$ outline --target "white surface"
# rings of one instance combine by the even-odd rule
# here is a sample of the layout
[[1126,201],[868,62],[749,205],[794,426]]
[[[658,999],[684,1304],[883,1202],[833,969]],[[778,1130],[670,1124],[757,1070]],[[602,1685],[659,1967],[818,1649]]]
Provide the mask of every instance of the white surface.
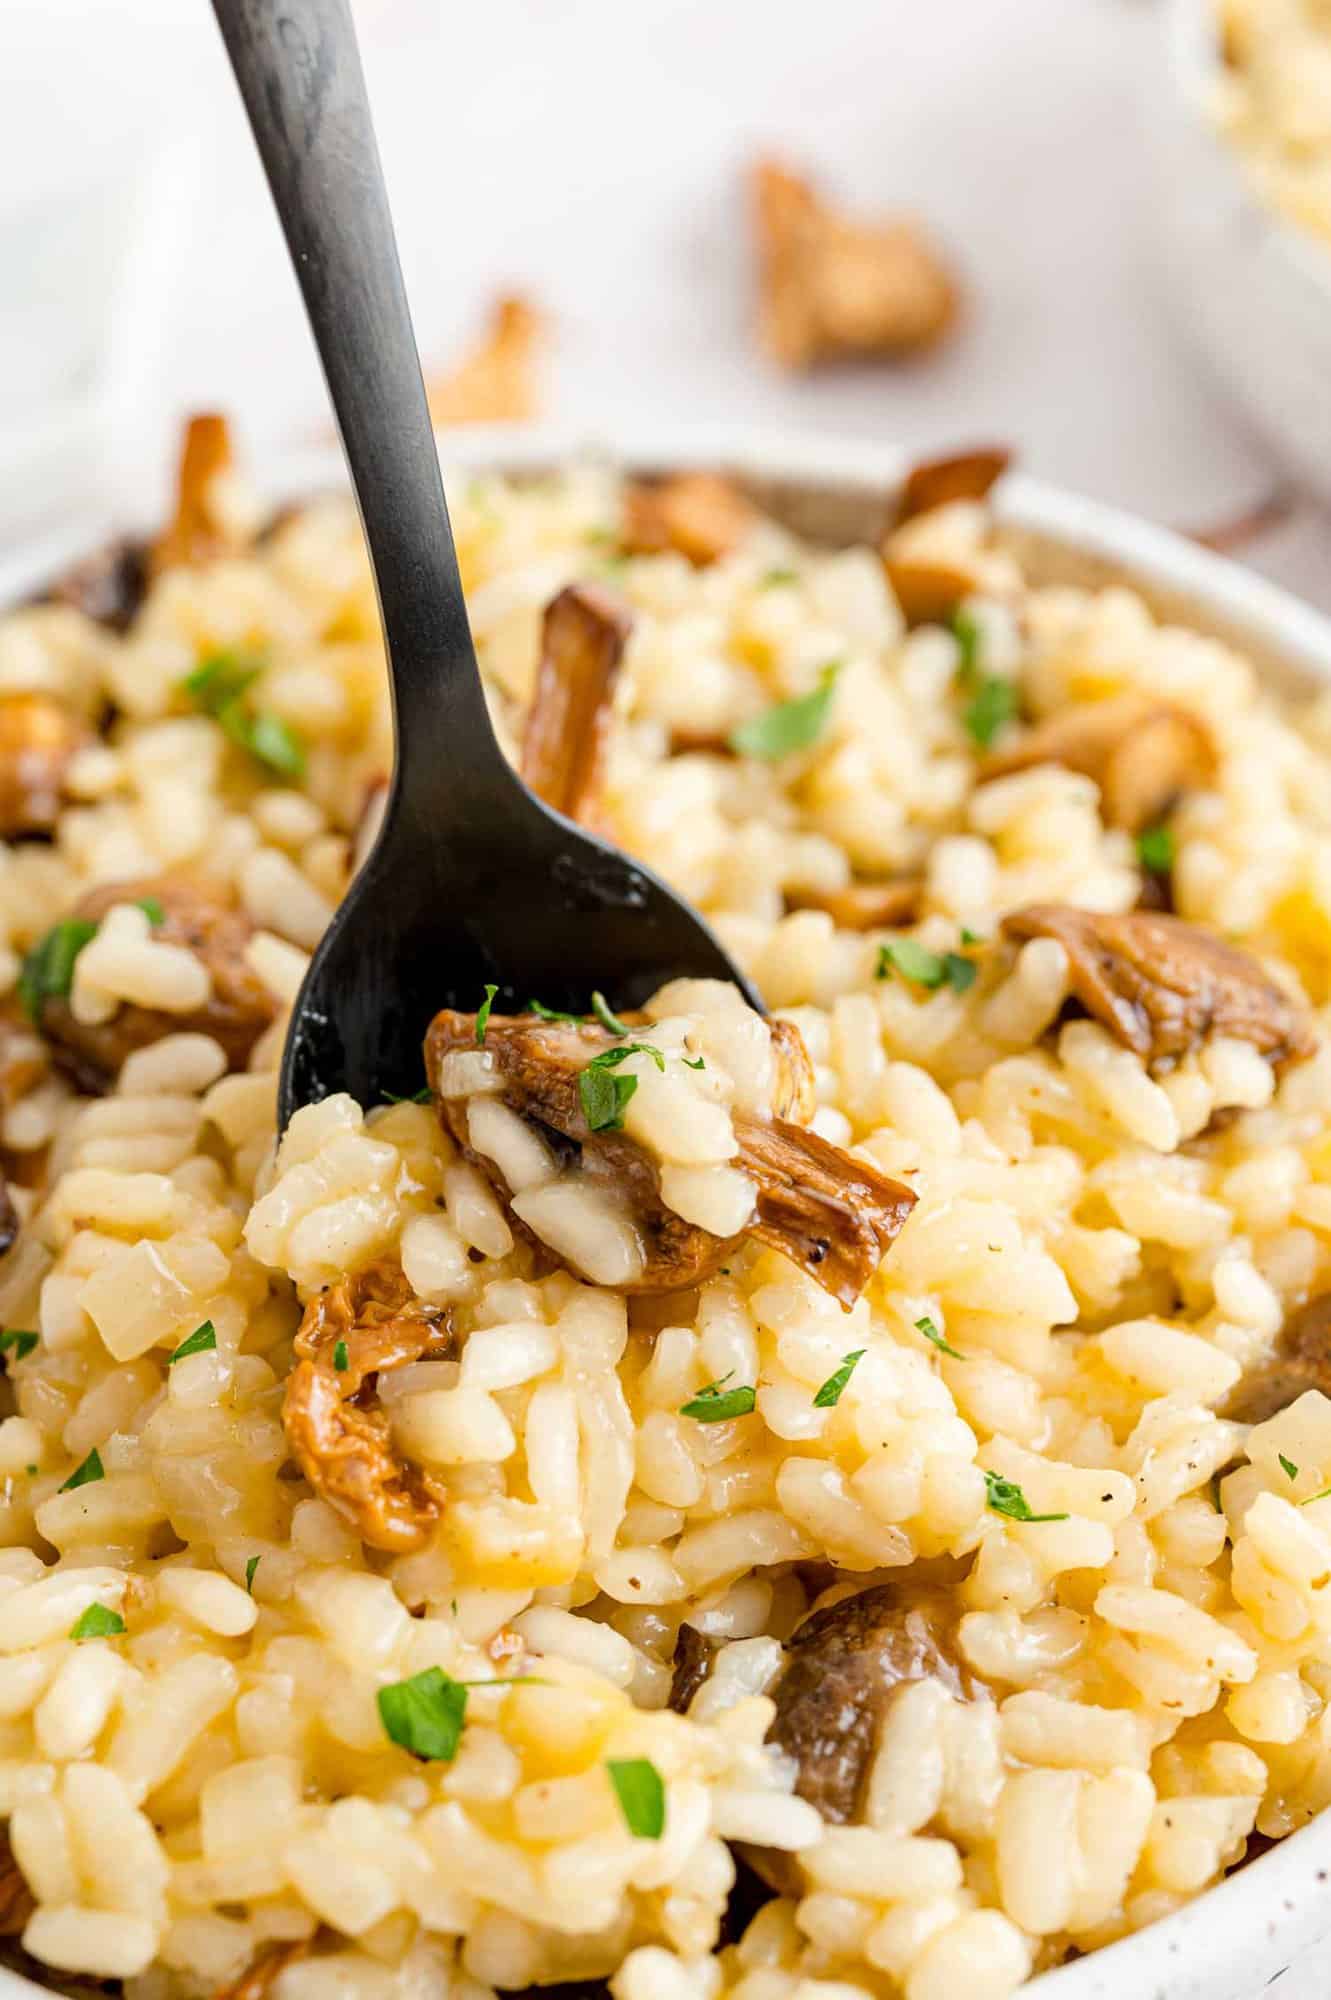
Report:
[[[813,10],[787,0],[565,0],[357,0],[366,58],[423,350],[437,362],[455,352],[501,284],[530,290],[556,321],[548,414],[583,421],[723,419],[935,446],[987,435],[1014,441],[1031,470],[1167,522],[1193,526],[1244,512],[1275,483],[1272,460],[1207,376],[1175,325],[1158,264],[1149,105],[1160,78],[1165,22],[1152,0],[828,0]],[[170,419],[192,404],[230,407],[256,446],[314,437],[327,421],[309,340],[209,11],[202,0],[6,0],[0,11],[0,189],[55,184],[97,139],[175,129],[197,146],[202,180],[187,239],[166,296],[143,301],[140,323],[164,348],[130,431],[140,464],[160,473]],[[753,348],[743,166],[765,145],[817,168],[829,186],[867,211],[917,207],[952,249],[967,286],[970,311],[956,341],[928,362],[793,383],[773,372]],[[1269,572],[1331,606],[1327,523],[1308,513],[1255,551]],[[76,496],[63,487],[58,509],[2,463],[8,430],[0,434],[0,515],[48,522]],[[6,255],[6,197],[0,194],[0,255]]]

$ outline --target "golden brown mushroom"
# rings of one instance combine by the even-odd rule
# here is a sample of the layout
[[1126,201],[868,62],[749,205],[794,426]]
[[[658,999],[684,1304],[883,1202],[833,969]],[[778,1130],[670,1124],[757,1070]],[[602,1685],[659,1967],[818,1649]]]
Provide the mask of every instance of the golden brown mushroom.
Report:
[[773,160],[761,160],[753,171],[752,185],[759,268],[759,333],[767,352],[784,367],[798,372],[828,361],[908,354],[931,347],[948,331],[957,316],[959,295],[952,275],[916,222],[904,220],[872,224],[856,222],[829,206],[806,181]]
[[1148,695],[1129,694],[1062,710],[1017,736],[1013,742],[985,758],[979,775],[982,781],[1045,764],[1057,764],[1092,778],[1100,788],[1104,822],[1134,833],[1159,822],[1183,792],[1205,784],[1215,768],[1215,747],[1209,732],[1197,716],[1180,706]]
[[233,550],[234,540],[216,509],[214,482],[233,468],[234,456],[229,424],[223,414],[199,412],[187,421],[178,464],[176,505],[172,517],[149,551],[148,568],[153,577],[171,568],[201,565]]
[[1218,1408],[1218,1414],[1239,1422],[1256,1425],[1274,1416],[1308,1390],[1317,1390],[1331,1397],[1331,1293],[1322,1293],[1309,1300],[1285,1321],[1270,1357],[1245,1373]]
[[523,297],[507,294],[496,301],[481,339],[453,369],[430,376],[426,384],[431,423],[440,426],[471,423],[525,421],[538,414],[533,364],[544,334],[544,317]]
[[17,693],[0,698],[0,840],[52,833],[65,800],[65,778],[73,757],[92,739],[84,721],[65,704],[41,693]]
[[1005,447],[975,447],[961,452],[918,462],[912,465],[903,484],[897,518],[898,524],[939,507],[961,501],[983,501],[1011,463],[1011,452]]
[[127,630],[144,597],[147,581],[147,550],[144,542],[123,536],[109,542],[65,570],[45,587],[37,601],[67,605],[99,624],[120,632]]
[[71,914],[74,919],[97,924],[116,904],[145,901],[160,906],[162,921],[153,925],[156,940],[188,947],[205,963],[212,979],[212,994],[202,1007],[190,1013],[177,1013],[126,1003],[105,1023],[89,1024],[76,1020],[67,995],[42,998],[38,1026],[51,1046],[55,1062],[86,1092],[104,1090],[130,1053],[174,1032],[195,1031],[211,1036],[225,1049],[230,1069],[243,1069],[257,1040],[275,1017],[278,1003],[249,967],[245,952],[256,928],[244,913],[230,906],[214,887],[180,873],[105,885],[86,894]]
[[631,626],[627,611],[593,585],[577,584],[564,588],[546,608],[535,688],[524,726],[520,765],[523,778],[541,798],[572,819],[592,818],[602,780],[613,710],[614,691]]
[[296,1362],[287,1384],[281,1417],[294,1458],[311,1486],[373,1547],[396,1553],[410,1552],[428,1542],[442,1510],[443,1492],[425,1471],[395,1456],[389,1423],[373,1394],[378,1376],[424,1358],[447,1358],[454,1350],[449,1311],[418,1300],[398,1267],[379,1264],[320,1293],[308,1306],[295,1341]]
[[[852,1824],[862,1818],[866,1783],[886,1712],[899,1687],[931,1678],[957,1699],[987,1698],[988,1690],[963,1662],[956,1641],[957,1608],[943,1591],[903,1582],[878,1585],[841,1599],[806,1618],[787,1642],[788,1661],[772,1692],[777,1711],[766,1739],[784,1751],[797,1765],[795,1791],[832,1824]],[[793,1857],[770,1850],[748,1850],[749,1859],[771,1886],[787,1893],[799,1893],[799,1873]]]
[[705,567],[732,553],[746,538],[756,519],[755,509],[734,482],[712,472],[696,471],[628,482],[624,492],[622,542],[628,552],[643,555],[675,550],[696,567]]
[[923,875],[911,875],[881,882],[853,882],[837,890],[788,889],[785,894],[786,907],[793,910],[814,909],[829,913],[838,928],[862,932],[885,928],[896,928],[916,922],[920,914],[924,890]]
[[21,1934],[36,1905],[31,1892],[15,1857],[6,1832],[0,1829],[0,1937],[13,1937]]
[[667,1705],[675,1713],[686,1714],[695,1695],[709,1677],[714,1663],[716,1648],[698,1629],[687,1622],[682,1622],[678,1630],[672,1661],[672,1679]]
[[[580,1098],[579,1078],[590,1061],[613,1047],[613,1039],[600,1026],[491,1015],[483,1047],[493,1063],[505,1105],[560,1151],[563,1172],[582,1175],[586,1185],[626,1206],[644,1253],[642,1273],[616,1287],[626,1293],[652,1294],[691,1288],[716,1273],[745,1233],[777,1249],[807,1272],[848,1310],[863,1291],[916,1202],[914,1192],[785,1117],[785,1110],[807,1117],[813,1106],[808,1058],[794,1028],[778,1023],[773,1117],[738,1111],[732,1114],[738,1151],[733,1164],[753,1179],[756,1188],[754,1213],[742,1234],[724,1239],[686,1221],[662,1201],[657,1163],[620,1129],[590,1130]],[[444,1087],[447,1056],[476,1049],[476,1017],[446,1009],[433,1020],[426,1042],[426,1072],[448,1129],[504,1197],[510,1193],[492,1161],[471,1149],[467,1098],[450,1095]]]
[[1310,1055],[1316,1043],[1307,1016],[1251,957],[1198,926],[1169,915],[1140,909],[1126,914],[1103,914],[1056,904],[1036,904],[1010,913],[1003,921],[1004,932],[1015,939],[1054,937],[1067,951],[1072,992],[1082,1007],[1157,1073],[1170,1069],[1213,1031],[1249,1042],[1279,1070]]

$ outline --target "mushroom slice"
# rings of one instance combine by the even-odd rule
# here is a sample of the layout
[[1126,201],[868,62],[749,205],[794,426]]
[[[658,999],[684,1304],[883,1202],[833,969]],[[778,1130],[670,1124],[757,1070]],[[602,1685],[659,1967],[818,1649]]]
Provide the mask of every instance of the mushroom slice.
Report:
[[709,1677],[715,1660],[716,1647],[695,1627],[685,1622],[679,1626],[672,1662],[673,1673],[667,1705],[675,1713],[686,1714],[695,1695]]
[[278,1979],[287,1968],[310,1953],[312,1940],[303,1939],[287,1942],[276,1941],[262,1946],[237,1980],[229,1982],[214,1993],[211,2000],[267,2000]]
[[22,1933],[36,1905],[35,1900],[13,1853],[7,1833],[0,1829],[0,1937],[15,1937]]
[[65,796],[65,776],[74,755],[92,739],[86,725],[70,707],[44,694],[26,693],[0,697],[0,839],[11,840],[25,836],[50,834],[54,830]]
[[519,296],[507,295],[496,300],[482,338],[453,369],[428,377],[427,394],[431,422],[438,426],[483,422],[524,421],[538,414],[533,362],[544,332],[544,318],[530,302]]
[[144,597],[147,581],[147,551],[144,542],[124,536],[113,540],[67,569],[44,588],[37,601],[69,606],[99,624],[120,632],[127,630]]
[[[634,1232],[641,1254],[639,1269],[611,1286],[625,1293],[651,1294],[691,1288],[714,1274],[745,1234],[752,1234],[795,1261],[849,1310],[866,1285],[917,1199],[912,1191],[781,1115],[732,1114],[737,1153],[730,1163],[754,1181],[754,1211],[744,1230],[725,1238],[687,1222],[663,1202],[659,1167],[649,1152],[619,1129],[590,1130],[580,1100],[579,1078],[590,1062],[614,1047],[614,1039],[597,1025],[491,1015],[478,1050],[475,1016],[444,1010],[433,1020],[426,1043],[426,1070],[446,1126],[506,1199],[513,1193],[495,1163],[471,1144],[470,1106],[495,1093],[549,1152],[548,1177],[574,1180],[609,1203]],[[776,1058],[774,1103],[805,1113],[813,1102],[808,1058],[791,1023],[772,1027]],[[458,1063],[481,1060],[486,1076],[459,1080]],[[567,1252],[562,1259],[597,1281]]]
[[1080,1005],[1157,1073],[1170,1069],[1213,1031],[1248,1041],[1279,1070],[1310,1055],[1316,1043],[1307,1017],[1254,959],[1193,923],[1153,911],[1101,914],[1059,904],[1035,904],[1010,913],[1002,922],[1006,935],[1020,940],[1048,936],[1063,944],[1068,956],[1072,991]]
[[295,1459],[309,1483],[372,1547],[399,1554],[417,1549],[429,1541],[443,1508],[443,1490],[419,1467],[400,1461],[393,1450],[389,1422],[373,1396],[377,1376],[424,1358],[447,1358],[454,1349],[449,1311],[418,1300],[398,1267],[379,1264],[318,1294],[307,1307],[295,1341],[296,1362],[286,1386],[282,1420]]
[[631,626],[629,615],[605,593],[591,585],[575,584],[563,589],[545,609],[535,689],[524,727],[520,760],[522,777],[542,799],[572,819],[586,819],[594,808],[603,773],[616,684]]
[[695,471],[629,482],[624,490],[622,542],[628,552],[647,555],[671,550],[683,556],[695,567],[705,567],[732,553],[744,541],[756,519],[755,509],[733,481],[711,472]]
[[233,470],[234,456],[229,424],[224,416],[213,412],[193,415],[186,425],[178,466],[176,506],[172,517],[149,551],[149,573],[155,576],[170,568],[197,566],[231,551],[235,541],[216,509],[215,480]]
[[1175,704],[1134,693],[1069,708],[1025,731],[1010,746],[987,756],[980,770],[980,782],[1044,764],[1057,764],[1092,778],[1099,786],[1105,823],[1134,833],[1159,822],[1182,793],[1205,783],[1215,768],[1215,749],[1211,735],[1199,718]]
[[809,183],[773,160],[762,160],[753,170],[752,185],[759,268],[759,332],[763,344],[775,361],[794,372],[839,359],[898,355],[929,348],[949,330],[957,315],[959,296],[953,277],[919,226],[908,220],[867,224],[851,220],[826,204]]
[[153,924],[154,940],[186,947],[204,962],[211,977],[211,995],[200,1008],[185,1014],[129,1003],[123,1004],[108,1021],[92,1024],[76,1020],[67,993],[39,997],[38,1027],[51,1046],[54,1061],[83,1090],[94,1093],[105,1089],[130,1053],[174,1032],[192,1031],[209,1035],[223,1047],[231,1070],[243,1069],[259,1037],[276,1017],[277,1001],[250,969],[246,953],[256,927],[213,886],[181,873],[104,885],[86,895],[70,914],[72,921],[97,924],[115,904],[145,902],[160,909],[162,922]]
[[882,882],[855,882],[836,890],[787,889],[784,899],[790,909],[817,909],[831,915],[837,928],[860,932],[899,927],[915,922],[920,917],[924,891],[924,876],[910,875]]
[[915,516],[958,501],[982,501],[1009,467],[1012,455],[1006,447],[978,447],[958,453],[918,462],[911,467],[903,484],[898,513],[898,525]]
[[1222,1417],[1247,1424],[1259,1424],[1278,1414],[1308,1390],[1317,1390],[1331,1397],[1331,1292],[1315,1296],[1285,1321],[1270,1357],[1245,1373],[1217,1410]]
[[773,1017],[768,1023],[775,1073],[771,1109],[776,1117],[804,1126],[811,1120],[817,1108],[814,1067],[801,1034],[795,1024]]
[[[986,1698],[988,1690],[963,1664],[956,1642],[957,1609],[943,1592],[896,1582],[874,1586],[843,1598],[806,1618],[787,1642],[788,1662],[772,1692],[777,1710],[766,1739],[784,1751],[797,1765],[795,1791],[832,1824],[851,1824],[862,1818],[867,1780],[885,1713],[898,1687],[932,1678],[956,1698]],[[798,1893],[798,1869],[791,1856],[758,1849],[749,1854],[754,1865],[773,1888]]]

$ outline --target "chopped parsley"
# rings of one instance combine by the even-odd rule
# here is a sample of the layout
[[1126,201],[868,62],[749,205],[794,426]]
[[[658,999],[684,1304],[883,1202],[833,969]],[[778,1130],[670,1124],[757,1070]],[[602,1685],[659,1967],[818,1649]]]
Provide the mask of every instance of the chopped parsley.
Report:
[[39,1336],[36,1331],[7,1328],[0,1332],[0,1354],[12,1350],[15,1361],[21,1361],[38,1346]]
[[153,897],[146,897],[137,900],[137,907],[143,911],[152,926],[159,927],[165,922],[165,912],[163,906],[159,900]]
[[1012,1520],[1029,1523],[1061,1521],[1070,1518],[1066,1512],[1039,1514],[1033,1513],[1020,1485],[986,1469],[983,1474],[987,1488],[986,1503],[989,1509]]
[[611,1035],[621,1038],[627,1037],[630,1032],[629,1028],[611,1009],[603,994],[598,991],[592,993],[592,1008],[596,1018]]
[[963,686],[974,686],[979,675],[982,639],[981,628],[973,613],[963,605],[956,608],[951,621],[951,629],[957,642],[959,654],[957,676]]
[[383,1102],[390,1105],[409,1104],[426,1104],[431,1101],[432,1093],[430,1088],[427,1084],[414,1094],[404,1095],[388,1092],[383,1093]]
[[626,1824],[631,1834],[642,1839],[659,1840],[664,1832],[666,1813],[665,1787],[659,1771],[650,1760],[639,1758],[624,1760],[607,1760],[606,1767]]
[[617,1074],[603,1065],[594,1063],[589,1065],[580,1073],[578,1081],[580,1102],[589,1130],[593,1132],[623,1129],[625,1108],[638,1088],[638,1077]]
[[703,1423],[721,1422],[748,1415],[755,1409],[756,1389],[749,1385],[739,1385],[729,1390],[725,1389],[726,1376],[703,1387],[696,1395],[680,1407],[680,1413]]
[[966,1358],[949,1344],[940,1332],[932,1318],[928,1316],[923,1316],[914,1322],[915,1328],[941,1352],[959,1360]]
[[531,1676],[514,1676],[499,1680],[458,1681],[435,1665],[401,1682],[378,1689],[377,1703],[382,1725],[390,1739],[423,1760],[449,1762],[456,1756],[464,1723],[469,1689],[507,1687],[536,1680]]
[[405,1680],[378,1689],[377,1704],[383,1728],[391,1740],[423,1760],[451,1762],[457,1753],[466,1712],[467,1685],[451,1678],[439,1666],[432,1666]]
[[616,1069],[628,1058],[636,1052],[650,1056],[658,1069],[663,1074],[666,1066],[663,1052],[653,1045],[636,1041],[621,1044],[591,1059],[588,1067],[603,1069]]
[[94,1447],[82,1462],[63,1483],[58,1490],[64,1492],[75,1490],[87,1484],[101,1481],[106,1477],[98,1449]]
[[345,1340],[339,1340],[336,1344],[333,1351],[333,1364],[336,1371],[345,1372],[349,1366],[349,1350]]
[[581,1024],[586,1020],[586,1016],[547,1007],[537,999],[529,999],[526,1011],[548,1022],[560,1022],[574,1024]]
[[1012,680],[1004,676],[988,675],[978,681],[973,696],[962,713],[963,724],[975,745],[981,749],[988,749],[1001,729],[1019,715],[1018,689]]
[[822,669],[817,686],[809,694],[780,703],[733,729],[728,738],[729,747],[739,754],[773,762],[811,746],[822,733],[830,714],[840,662],[833,662]]
[[209,655],[181,684],[181,690],[196,710],[213,718],[234,743],[281,776],[298,779],[306,772],[306,750],[302,738],[284,719],[269,711],[254,711],[247,698],[250,687],[262,671],[262,664],[225,651]]
[[813,1398],[814,1408],[831,1408],[837,1405],[858,1362],[864,1354],[864,1348],[846,1354],[837,1370],[823,1382]]
[[1161,876],[1168,875],[1174,862],[1175,850],[1173,833],[1167,824],[1159,824],[1142,830],[1136,837],[1136,851],[1142,869],[1149,874]]
[[760,579],[762,589],[793,585],[799,582],[799,572],[792,567],[777,566],[768,569]]
[[120,1614],[98,1603],[89,1604],[70,1629],[69,1638],[77,1642],[92,1638],[105,1638],[123,1635],[127,1628]]
[[967,927],[963,926],[960,933],[960,940],[963,945],[972,946],[983,944],[985,939]]
[[495,983],[487,983],[484,987],[484,999],[476,1015],[475,1030],[475,1041],[479,1046],[484,1043],[493,1005],[498,989]]
[[701,1057],[694,1059],[690,1059],[686,1057],[682,1057],[683,1065],[693,1070],[700,1071],[705,1070],[706,1066],[705,1060]]
[[894,971],[909,982],[931,990],[947,985],[958,994],[965,993],[974,982],[978,971],[975,961],[957,952],[936,953],[913,939],[904,937],[879,947],[875,978],[885,979]]
[[196,1354],[217,1349],[217,1341],[214,1325],[211,1320],[206,1320],[177,1347],[168,1358],[168,1366]]
[[1298,1504],[1305,1506],[1319,1500],[1331,1497],[1331,1485],[1307,1497]]
[[1299,1467],[1282,1454],[1278,1454],[1278,1461],[1288,1480],[1292,1482],[1298,1478]]
[[47,1000],[67,997],[71,989],[77,957],[97,934],[98,924],[87,920],[70,918],[56,925],[42,937],[26,955],[18,982],[18,995],[28,1017],[35,1024],[39,1024],[43,1007]]
[[257,1553],[248,1559],[245,1566],[245,1588],[248,1594],[253,1595],[253,1589],[254,1577],[262,1557]]

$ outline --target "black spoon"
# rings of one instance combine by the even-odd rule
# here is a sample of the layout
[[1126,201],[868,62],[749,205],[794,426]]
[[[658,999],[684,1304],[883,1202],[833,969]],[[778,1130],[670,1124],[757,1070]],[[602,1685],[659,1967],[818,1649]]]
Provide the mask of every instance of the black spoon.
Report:
[[581,1014],[597,988],[617,1007],[631,1007],[670,977],[684,974],[730,979],[755,998],[700,916],[647,870],[540,803],[520,781],[500,750],[488,717],[471,637],[348,0],[213,0],[299,281],[350,468],[374,571],[390,666],[397,740],[396,765],[381,833],[314,955],[291,1020],[281,1071],[279,1113],[282,1125],[303,1104],[344,1089],[365,1104],[421,1087],[423,1032],[439,1007],[478,1008],[487,982],[498,986],[497,1009],[522,1007],[530,997]]

